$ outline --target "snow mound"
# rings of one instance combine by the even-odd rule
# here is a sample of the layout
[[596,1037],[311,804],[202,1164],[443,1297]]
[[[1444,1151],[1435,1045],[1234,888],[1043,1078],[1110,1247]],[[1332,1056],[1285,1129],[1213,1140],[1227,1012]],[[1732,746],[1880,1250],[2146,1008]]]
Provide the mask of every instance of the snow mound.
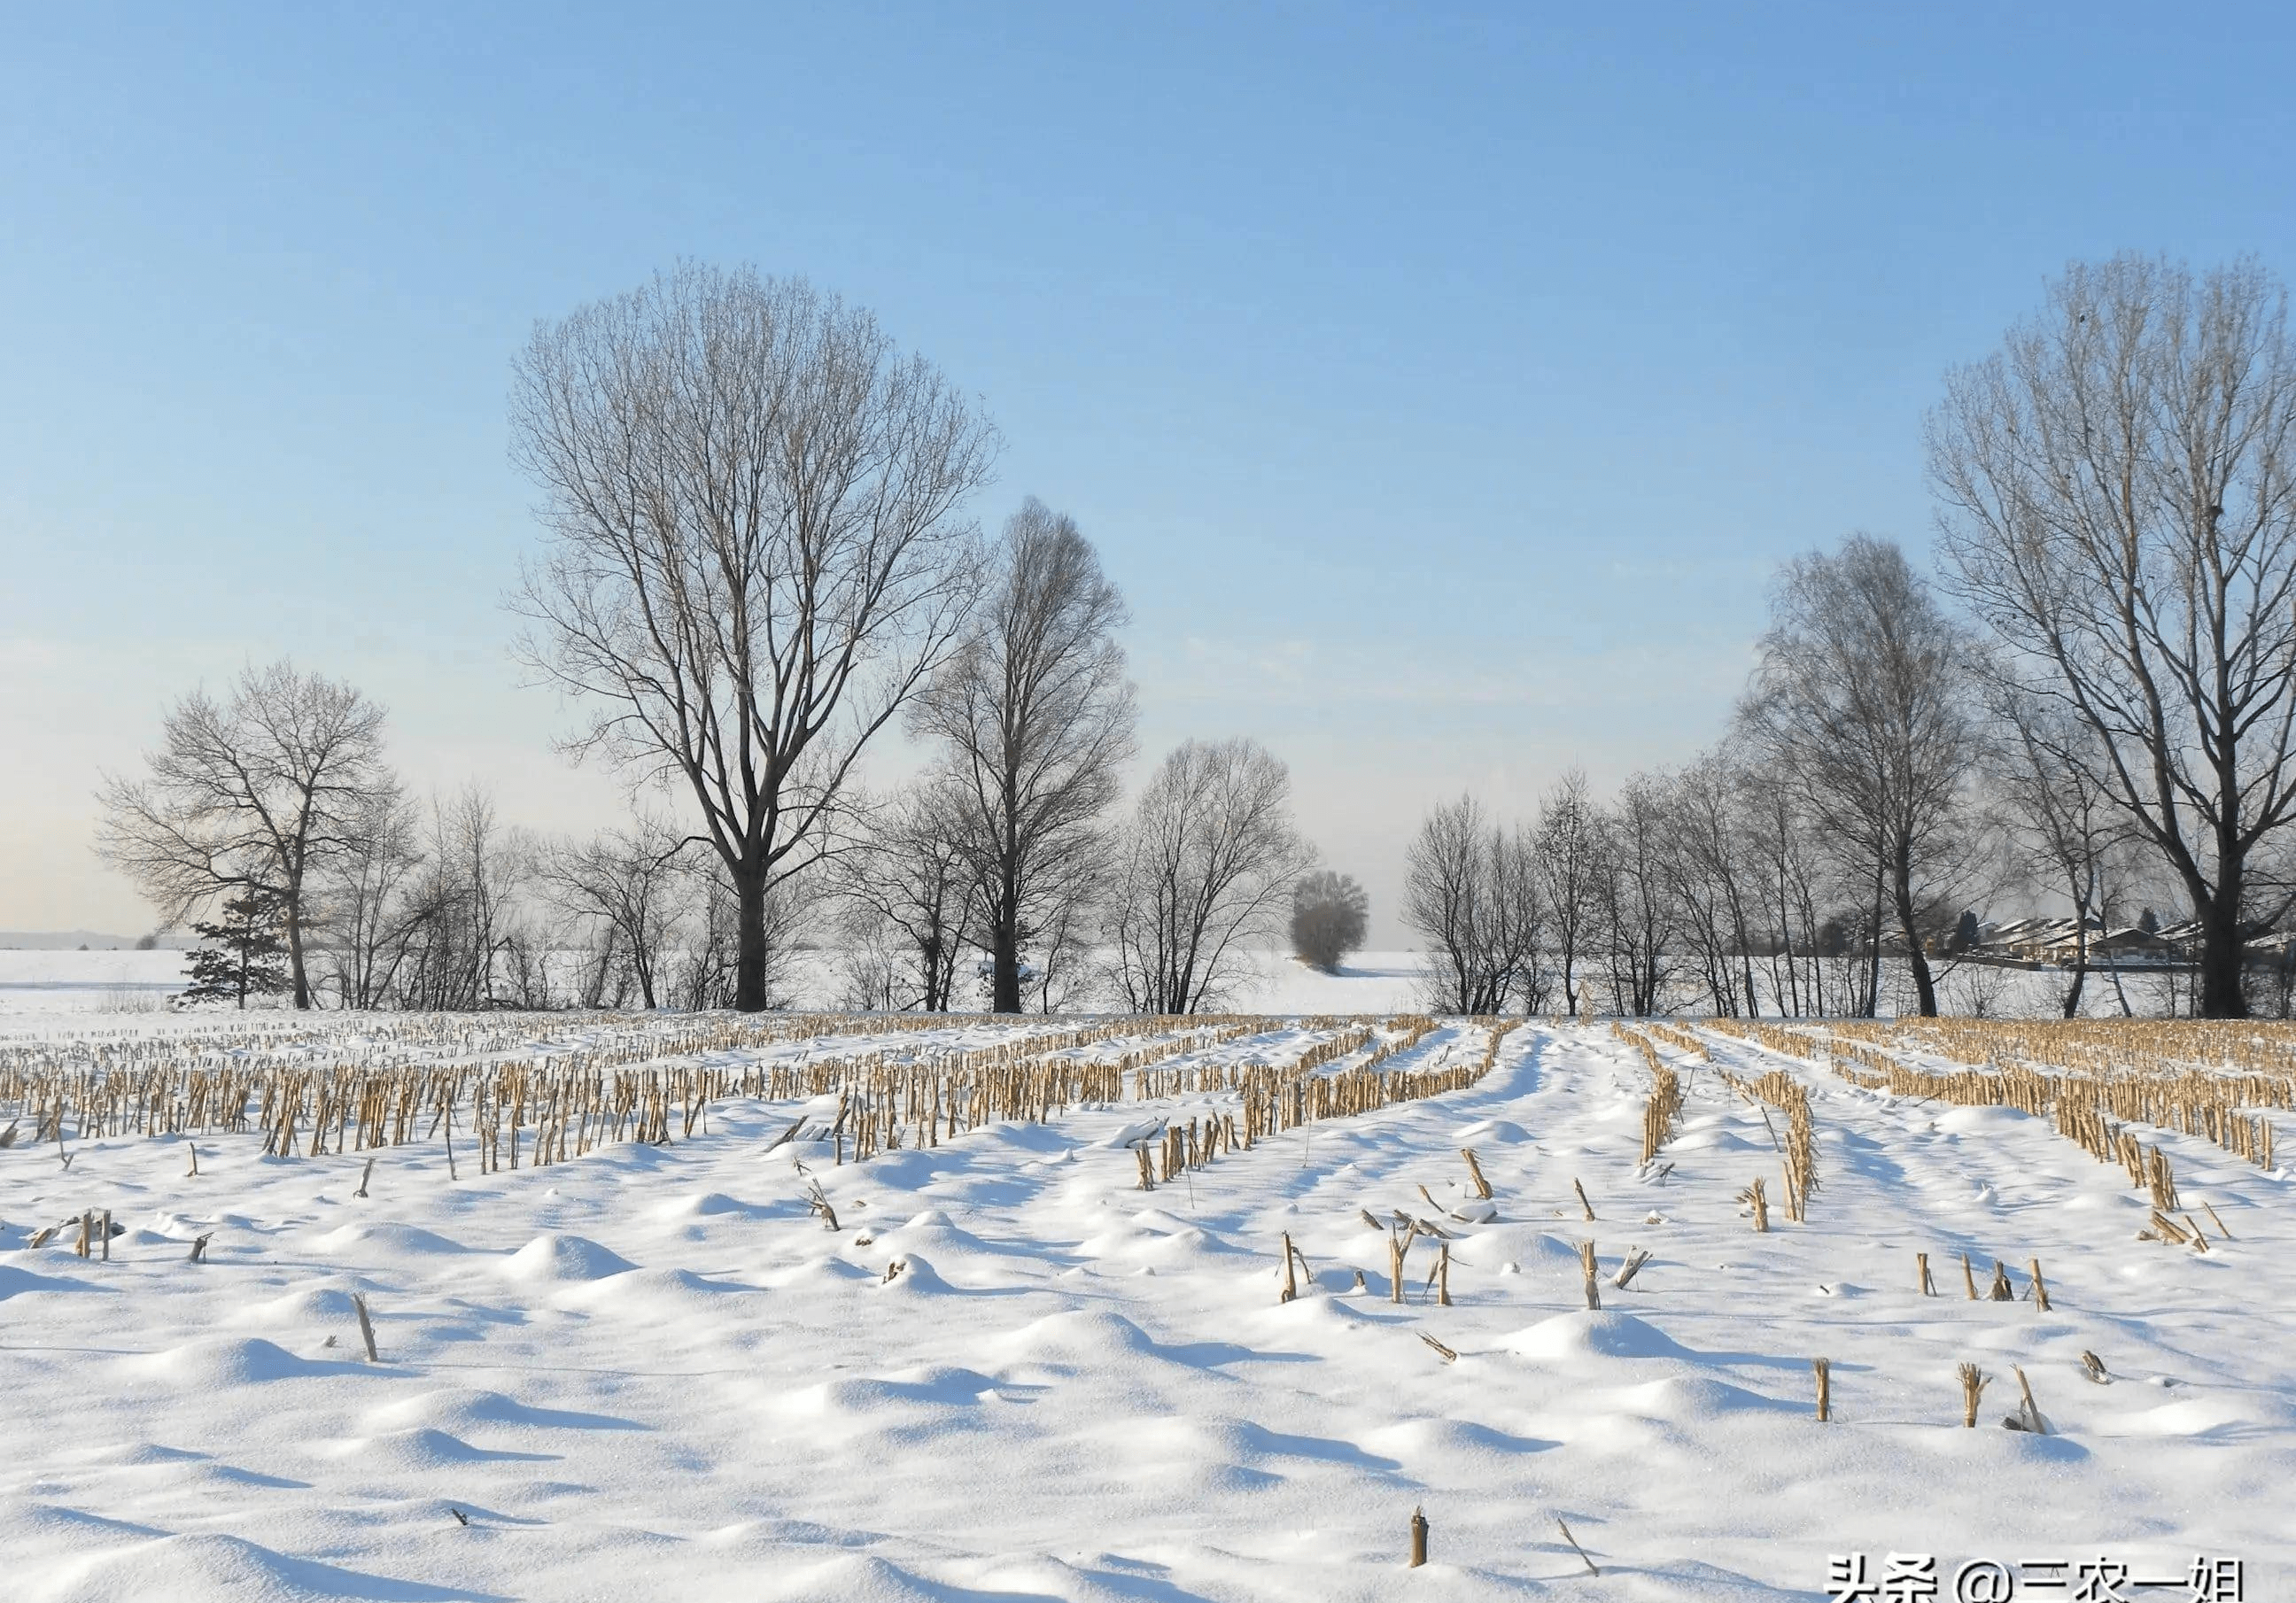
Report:
[[45,1603],[114,1603],[122,1599],[233,1599],[238,1603],[303,1603],[313,1599],[441,1599],[456,1594],[286,1556],[242,1538],[226,1534],[197,1533],[166,1536],[102,1554],[79,1567],[78,1574],[47,1594]]
[[1506,1119],[1490,1118],[1470,1124],[1454,1132],[1452,1141],[1462,1147],[1480,1144],[1510,1144],[1526,1142],[1531,1138],[1521,1125]]
[[363,1470],[419,1473],[499,1460],[534,1460],[545,1455],[494,1452],[476,1447],[455,1435],[433,1427],[419,1427],[364,1438],[355,1438],[331,1443],[323,1450],[327,1456],[348,1460]]
[[425,1427],[457,1435],[486,1428],[568,1429],[636,1429],[631,1422],[610,1415],[546,1409],[521,1403],[500,1392],[480,1388],[451,1386],[434,1389],[371,1410],[363,1418],[366,1426],[378,1435]]
[[2014,1108],[1986,1107],[1957,1107],[1939,1114],[1933,1121],[1937,1129],[1942,1133],[1959,1135],[1997,1135],[2015,1129],[2030,1116]]
[[1156,1354],[1156,1344],[1137,1324],[1119,1314],[1105,1310],[1076,1309],[1047,1315],[994,1339],[988,1345],[1009,1360],[1082,1366],[1111,1362],[1122,1365]]
[[459,1242],[429,1231],[399,1223],[348,1224],[318,1236],[312,1244],[320,1250],[334,1255],[391,1256],[461,1254],[471,1250]]
[[1544,1360],[1566,1360],[1585,1357],[1627,1358],[1685,1358],[1693,1355],[1659,1329],[1633,1314],[1610,1311],[1581,1311],[1555,1315],[1506,1337],[1504,1346],[1519,1356]]
[[939,1274],[929,1260],[913,1252],[904,1252],[891,1262],[899,1265],[898,1272],[882,1283],[887,1290],[907,1296],[931,1296],[950,1294],[957,1289]]
[[1613,1398],[1618,1407],[1628,1413],[1675,1422],[1708,1419],[1751,1412],[1784,1412],[1801,1416],[1808,1413],[1808,1403],[1782,1401],[1767,1397],[1738,1386],[1703,1375],[1677,1375],[1624,1389]]
[[64,1293],[109,1291],[114,1288],[93,1281],[65,1276],[50,1276],[9,1265],[0,1265],[0,1303],[19,1296],[43,1293]]
[[756,1207],[720,1192],[710,1191],[678,1198],[660,1206],[654,1212],[654,1217],[668,1220],[733,1215],[754,1215],[759,1211]]
[[293,1291],[271,1299],[242,1306],[230,1314],[228,1322],[238,1327],[280,1330],[298,1330],[317,1326],[332,1326],[357,1320],[356,1308],[349,1293],[337,1288],[316,1288]]
[[1668,1151],[1710,1150],[1738,1151],[1755,1149],[1772,1150],[1772,1145],[1767,1139],[1759,1141],[1750,1140],[1732,1131],[1718,1126],[1702,1130],[1693,1129],[1678,1136],[1668,1144]]
[[501,1272],[510,1279],[530,1283],[574,1283],[592,1281],[632,1272],[636,1266],[598,1243],[577,1235],[550,1233],[537,1236],[512,1253],[502,1265]]
[[210,1389],[339,1372],[343,1366],[299,1359],[270,1341],[256,1338],[208,1337],[195,1340],[154,1354],[126,1359],[122,1365],[131,1375],[171,1382],[186,1387]]
[[657,1320],[678,1319],[699,1313],[715,1317],[724,1313],[727,1296],[756,1291],[756,1288],[714,1280],[682,1269],[625,1267],[586,1280],[578,1280],[553,1297],[554,1305],[609,1313],[625,1316]]

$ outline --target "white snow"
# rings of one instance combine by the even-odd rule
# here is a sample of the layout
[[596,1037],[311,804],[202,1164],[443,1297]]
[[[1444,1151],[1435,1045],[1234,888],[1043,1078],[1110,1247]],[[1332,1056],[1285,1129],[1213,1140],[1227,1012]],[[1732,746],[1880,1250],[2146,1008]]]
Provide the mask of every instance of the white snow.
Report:
[[[2244,1558],[2249,1599],[2296,1598],[2287,1490],[2296,1474],[2296,1244],[2286,1172],[2262,1173],[2201,1140],[2155,1131],[2189,1206],[2211,1204],[2232,1236],[2206,1255],[2138,1239],[2144,1199],[2040,1118],[1901,1102],[1714,1037],[1716,1062],[1795,1073],[1810,1088],[1821,1179],[1806,1223],[1754,1234],[1736,1194],[1779,1165],[1759,1112],[1685,1060],[1686,1109],[1663,1181],[1637,1179],[1644,1069],[1603,1026],[1521,1027],[1476,1088],[1283,1133],[1144,1194],[1128,1141],[1234,1101],[1217,1093],[1077,1109],[840,1165],[809,1140],[766,1149],[805,1103],[720,1103],[693,1140],[609,1147],[561,1165],[449,1180],[437,1142],[381,1149],[366,1198],[353,1197],[367,1155],[266,1159],[258,1136],[201,1138],[195,1179],[180,1139],[105,1138],[0,1153],[0,1595],[30,1603],[113,1599],[1144,1599],[1600,1598],[1631,1599],[1822,1599],[1830,1553],[1933,1552],[1944,1561],[2113,1558],[2182,1576],[2200,1554]],[[1361,1215],[1432,1217],[1449,1212],[1451,1307],[1424,1291],[1432,1243],[1412,1247],[1406,1304],[1388,1300],[1388,1234]],[[1963,1298],[1961,1253],[2045,1269],[2054,1308]],[[29,1235],[91,1207],[125,1225],[103,1264]],[[1454,1023],[1388,1067],[1469,1058],[1483,1034]],[[1977,1430],[1962,1429],[1956,1363],[1994,1374]],[[1488,1220],[1472,1215],[1461,1146],[1473,1146],[1496,1193]],[[2021,1364],[2054,1435],[2012,1432]],[[1604,1308],[1584,1310],[1578,1242],[1596,1240]],[[1299,1299],[1278,1303],[1285,1232],[1308,1262]],[[1832,1360],[1833,1422],[1815,1421],[1811,1358]],[[1414,1509],[1432,1525],[1431,1564],[1401,1568]],[[1656,1254],[1625,1292],[1610,1280],[1634,1246]],[[371,1310],[381,1362],[365,1363],[352,1294]],[[1916,1295],[1914,1253],[1928,1252],[1942,1296]],[[802,1200],[816,1181],[840,1217],[830,1231]],[[2082,1378],[2084,1349],[2104,1360],[2110,1385]]]

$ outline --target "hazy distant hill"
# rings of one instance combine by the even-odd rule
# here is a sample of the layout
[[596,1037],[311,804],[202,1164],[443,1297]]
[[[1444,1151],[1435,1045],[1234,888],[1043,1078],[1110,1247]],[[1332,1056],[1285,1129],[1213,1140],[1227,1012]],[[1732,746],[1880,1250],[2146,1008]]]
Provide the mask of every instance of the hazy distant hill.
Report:
[[[0,931],[0,950],[75,950],[84,946],[92,951],[135,949],[140,937],[78,930],[70,931]],[[195,944],[193,939],[176,933],[160,936],[156,945],[163,949],[186,949]]]

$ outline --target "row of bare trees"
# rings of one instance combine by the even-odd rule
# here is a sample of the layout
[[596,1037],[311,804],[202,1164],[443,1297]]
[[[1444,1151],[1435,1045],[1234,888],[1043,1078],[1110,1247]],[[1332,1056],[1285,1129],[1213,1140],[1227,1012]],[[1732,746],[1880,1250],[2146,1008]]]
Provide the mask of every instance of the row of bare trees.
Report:
[[[108,781],[102,850],[137,878],[171,922],[231,895],[258,892],[276,912],[294,1005],[437,1010],[568,1005],[695,1009],[732,1005],[741,986],[741,896],[718,856],[651,813],[581,840],[546,840],[503,822],[491,797],[476,787],[417,805],[384,762],[381,711],[353,689],[283,664],[244,673],[223,699],[195,691],[170,709],[146,776]],[[1168,756],[1128,814],[1111,819],[1119,757],[1128,748],[1131,692],[1103,629],[1088,632],[1087,694],[1063,688],[1064,673],[1018,676],[969,647],[955,661],[993,685],[1033,678],[1026,716],[968,718],[960,728],[1025,730],[1049,707],[1051,735],[950,742],[941,763],[882,806],[857,798],[810,874],[785,876],[767,888],[761,970],[767,1006],[785,1005],[800,947],[841,947],[848,1006],[941,1010],[973,1002],[1051,1009],[1086,995],[1161,1013],[1198,1010],[1225,999],[1276,926],[1312,854],[1292,824],[1285,768],[1252,741],[1187,742]],[[1092,567],[1074,527],[1030,505],[1015,520],[1019,554],[1048,523],[1063,533],[1062,565]],[[965,782],[991,759],[1006,775],[998,783]],[[1111,591],[1095,579],[1092,609],[1105,622]],[[979,954],[980,992],[964,982],[964,958]]]
[[[770,1006],[785,928],[813,899],[834,897],[865,956],[852,984],[889,1003],[948,1007],[977,952],[992,1006],[1053,1006],[1086,983],[1086,952],[1116,953],[1101,981],[1133,1005],[1181,1010],[1220,995],[1312,856],[1292,826],[1282,765],[1250,742],[1186,743],[1163,760],[1129,815],[1111,818],[1136,719],[1116,634],[1124,607],[1074,523],[1032,501],[991,544],[965,511],[993,470],[998,438],[976,403],[857,310],[801,282],[689,265],[537,329],[513,376],[513,455],[540,489],[548,540],[513,597],[525,661],[588,714],[568,749],[612,764],[641,795],[677,797],[691,822],[521,857],[467,799],[409,814],[381,763],[379,712],[346,687],[266,669],[226,704],[195,696],[176,709],[147,777],[108,788],[105,850],[172,912],[239,889],[276,901],[297,1002],[309,1005],[322,899],[348,995],[491,1000],[502,963],[518,971],[520,872],[610,946],[595,989],[663,994],[663,953],[720,953],[733,1006]],[[1913,1009],[1937,1009],[1931,924],[2013,864],[2093,912],[2126,884],[2172,880],[2201,930],[2196,1008],[2217,1017],[2247,1010],[2248,945],[2296,909],[2296,372],[2282,285],[2252,262],[2207,273],[2127,256],[2069,271],[1990,358],[1951,374],[1928,433],[1944,572],[1933,589],[1889,542],[1859,536],[1784,573],[1754,680],[1723,749],[1684,773],[1638,778],[1602,806],[1568,784],[1530,822],[1504,829],[1472,804],[1431,818],[1412,856],[1407,920],[1439,952],[1446,994],[1463,1007],[1508,996],[1646,1011],[1687,985],[1721,1009],[1872,1009],[1889,947],[1902,955]],[[896,727],[926,748],[926,773],[895,796],[864,793],[864,754]],[[710,995],[721,971],[685,958],[674,992]],[[398,944],[414,906],[422,942]]]
[[[972,994],[962,970],[973,953],[992,1008],[1054,1007],[1087,986],[1154,1011],[1191,1011],[1226,994],[1312,855],[1292,825],[1283,765],[1250,741],[1186,742],[1164,759],[1128,817],[1111,818],[1135,744],[1136,702],[1118,636],[1125,605],[1074,520],[1029,500],[992,544],[965,511],[990,474],[999,442],[980,408],[922,358],[898,351],[870,315],[800,282],[690,264],[537,329],[513,371],[512,457],[540,490],[547,541],[512,597],[523,661],[586,713],[565,750],[612,765],[644,805],[685,802],[689,825],[646,813],[585,843],[545,845],[501,829],[479,795],[414,809],[382,761],[381,711],[351,689],[282,666],[244,677],[228,706],[195,694],[172,710],[148,776],[108,783],[103,849],[173,920],[240,887],[264,892],[281,908],[297,1006],[313,1005],[320,953],[335,997],[348,1005],[467,1006],[562,997],[752,1010],[775,1005],[799,929],[824,929],[848,948],[849,1002],[943,1010]],[[925,772],[890,796],[864,788],[864,756],[896,728],[923,748]]]
[[665,826],[650,820],[581,842],[548,842],[504,822],[492,797],[476,785],[420,803],[409,797],[384,758],[382,711],[356,689],[283,663],[245,670],[222,697],[197,691],[171,707],[144,775],[105,781],[99,849],[138,882],[168,923],[183,923],[202,907],[250,893],[275,913],[291,1005],[443,1010],[565,1004],[722,1007],[733,996],[735,906],[731,886]]
[[[1291,825],[1283,766],[1249,743],[1184,744],[1157,770],[1129,821],[1106,822],[1134,747],[1135,699],[1117,637],[1125,606],[1073,520],[1030,500],[988,550],[964,508],[992,471],[998,438],[979,408],[922,358],[898,353],[870,316],[803,282],[690,265],[537,330],[517,369],[512,421],[517,461],[542,489],[553,542],[516,596],[529,664],[594,712],[572,748],[691,791],[735,905],[735,1007],[768,1006],[774,897],[832,896],[845,911],[854,1002],[947,1008],[967,951],[983,953],[991,1007],[1055,1006],[1084,979],[1078,954],[1104,940],[1119,954],[1107,980],[1138,1007],[1188,1011],[1219,995],[1306,855]],[[929,749],[928,771],[905,793],[873,800],[859,790],[864,750],[898,719]]]
[[2198,930],[2194,1010],[2212,1018],[2246,1015],[2259,975],[2250,947],[2296,906],[2296,372],[2284,286],[2252,261],[2198,274],[2161,259],[2126,256],[2070,268],[1995,355],[1951,374],[1927,436],[1943,566],[1934,586],[1889,542],[1858,535],[1781,573],[1751,683],[1723,748],[1684,772],[1634,778],[1608,806],[1590,808],[1575,781],[1548,797],[1535,825],[1501,830],[1470,800],[1431,814],[1411,854],[1406,918],[1431,942],[1445,1005],[1579,1003],[1588,958],[1609,1007],[1640,1012],[1677,1002],[1718,1010],[1869,1011],[1880,998],[1885,950],[1903,969],[1908,1010],[1939,1010],[1933,958],[1953,909],[2013,887],[2074,913],[2080,943],[2062,1006],[2077,1011],[2089,966],[2086,931],[2144,896],[2177,894]]
[[1407,853],[1402,919],[1425,944],[1429,1006],[1444,1011],[1654,1014],[1681,1010],[1732,1016],[1759,1012],[1800,1015],[1872,1011],[1879,979],[1881,907],[1859,897],[1871,883],[1820,830],[1792,789],[1741,743],[1678,772],[1633,776],[1609,802],[1595,798],[1582,773],[1569,773],[1544,795],[1533,817],[1501,823],[1479,799],[1464,796],[1431,812]]

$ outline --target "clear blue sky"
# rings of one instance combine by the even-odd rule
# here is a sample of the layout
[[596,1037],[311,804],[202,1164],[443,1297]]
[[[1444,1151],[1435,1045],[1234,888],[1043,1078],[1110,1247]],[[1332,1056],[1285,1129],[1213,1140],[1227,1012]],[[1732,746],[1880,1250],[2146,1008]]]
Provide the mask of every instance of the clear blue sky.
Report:
[[553,699],[515,685],[498,599],[536,532],[504,450],[506,365],[535,321],[630,286],[681,255],[808,275],[857,302],[984,401],[1008,441],[984,520],[1033,494],[1078,516],[1131,598],[1147,756],[1189,734],[1254,733],[1292,763],[1303,819],[1333,862],[1369,882],[1386,939],[1402,844],[1427,804],[1470,787],[1508,814],[1574,760],[1607,783],[1636,765],[1685,760],[1720,731],[1778,560],[1858,528],[1927,544],[1919,425],[1948,364],[1983,355],[2067,260],[2134,248],[2292,268],[2292,29],[2280,9],[1844,7],[997,6],[10,7],[0,56],[0,928],[141,928],[140,904],[86,852],[96,769],[132,765],[173,695],[276,654],[357,681],[390,706],[400,760],[425,785],[480,777],[524,822],[570,829],[611,809],[613,788],[552,757]]

